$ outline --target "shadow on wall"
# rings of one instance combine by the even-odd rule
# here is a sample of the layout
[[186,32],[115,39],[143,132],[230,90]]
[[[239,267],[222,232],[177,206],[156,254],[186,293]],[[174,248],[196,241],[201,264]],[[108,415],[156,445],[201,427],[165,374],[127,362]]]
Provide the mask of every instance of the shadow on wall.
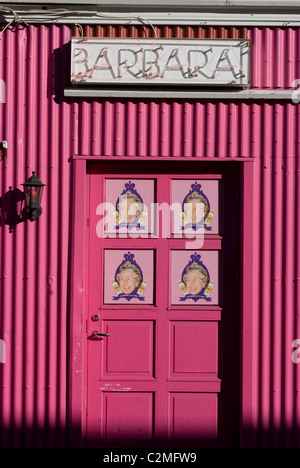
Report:
[[75,427],[74,432],[78,434],[73,438],[73,430],[68,430],[64,427],[50,427],[49,426],[32,428],[0,427],[0,448],[97,448],[104,451],[106,449],[128,449],[128,451],[135,449],[145,449],[149,450],[158,449],[168,449],[179,452],[181,448],[190,451],[205,448],[300,448],[300,442],[299,431],[286,429],[283,427],[277,431],[271,429],[267,431],[260,430],[256,431],[249,427],[244,430],[244,439],[240,445],[230,446],[224,446],[221,442],[217,443],[204,435],[201,440],[184,440],[178,439],[170,443],[163,438],[154,441],[136,437],[118,438],[117,433],[114,439],[102,445],[98,437],[91,437],[88,442],[85,440],[81,443],[76,443],[79,431]]
[[[0,440],[0,448],[84,448],[115,449],[119,448],[126,449],[145,448],[143,449],[164,448],[174,449],[185,448],[218,448],[214,440],[210,441],[207,437],[201,441],[183,440],[178,439],[171,444],[163,439],[154,441],[136,437],[119,438],[117,437],[113,440],[107,441],[103,445],[98,437],[91,437],[88,442],[83,440],[81,444],[74,444],[72,439],[72,434],[67,431],[64,432],[58,428],[43,427],[30,430],[26,429],[2,428]],[[229,447],[232,448],[239,448],[237,447]]]
[[14,189],[10,186],[8,191],[0,198],[0,226],[8,225],[9,229],[9,232],[13,232],[17,225],[18,224],[26,220],[26,210],[24,206],[24,192],[19,189]]
[[53,96],[56,103],[61,103],[65,101],[64,94],[64,89],[70,85],[71,67],[70,56],[71,58],[71,43],[69,42],[54,50],[48,61],[48,69],[47,92],[47,97],[50,98]]

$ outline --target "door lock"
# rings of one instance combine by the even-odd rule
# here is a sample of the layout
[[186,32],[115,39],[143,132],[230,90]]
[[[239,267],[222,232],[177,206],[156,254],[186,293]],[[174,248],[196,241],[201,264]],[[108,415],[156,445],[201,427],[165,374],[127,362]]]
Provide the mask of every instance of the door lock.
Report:
[[93,314],[91,318],[91,320],[95,322],[100,320],[100,315],[98,314]]

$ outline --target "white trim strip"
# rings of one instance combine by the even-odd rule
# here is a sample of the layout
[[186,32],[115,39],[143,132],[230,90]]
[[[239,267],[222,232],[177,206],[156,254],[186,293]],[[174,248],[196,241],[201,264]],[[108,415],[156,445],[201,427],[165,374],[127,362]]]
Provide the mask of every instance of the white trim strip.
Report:
[[[299,7],[292,12],[289,12],[288,8],[278,14],[271,7],[267,13],[254,10],[250,12],[246,12],[242,9],[231,11],[229,8],[221,12],[218,8],[208,11],[202,12],[199,7],[196,11],[188,8],[176,9],[175,8],[171,11],[157,9],[156,11],[143,11],[142,9],[134,11],[124,9],[123,12],[116,11],[112,8],[107,10],[101,6],[101,10],[96,11],[94,7],[87,6],[83,11],[80,6],[73,5],[71,9],[55,8],[57,9],[50,8],[45,10],[37,9],[33,10],[28,8],[28,6],[16,6],[14,12],[24,21],[29,24],[47,24],[51,23],[60,24],[107,24],[126,25],[149,24],[153,25],[210,26],[233,26],[238,27],[242,26],[293,27],[300,26],[300,1],[298,1]],[[0,9],[0,21],[4,19],[8,22],[15,20],[11,10],[3,5]]]
[[[190,8],[212,8],[217,9],[224,8],[237,8],[241,9],[250,8],[255,9],[260,8],[270,8],[274,9],[279,8],[299,8],[299,0],[103,0],[100,4],[98,0],[53,0],[49,1],[39,0],[35,0],[32,4],[42,4],[43,6],[49,4],[53,6],[57,4],[67,6],[76,4],[79,5],[94,5],[101,6],[102,9],[123,8],[131,9],[136,8],[140,9],[145,8],[161,9],[166,8],[174,9],[174,7],[183,10]],[[2,0],[1,4],[22,5],[22,2],[11,0]]]
[[128,89],[124,87],[121,89],[112,88],[92,89],[73,87],[75,88],[66,88],[64,91],[64,97],[107,98],[135,98],[164,99],[183,99],[187,100],[191,99],[204,100],[259,100],[285,100],[292,101],[295,105],[300,101],[299,90],[254,90],[230,91],[206,91],[174,90],[156,90],[138,89],[134,88]]

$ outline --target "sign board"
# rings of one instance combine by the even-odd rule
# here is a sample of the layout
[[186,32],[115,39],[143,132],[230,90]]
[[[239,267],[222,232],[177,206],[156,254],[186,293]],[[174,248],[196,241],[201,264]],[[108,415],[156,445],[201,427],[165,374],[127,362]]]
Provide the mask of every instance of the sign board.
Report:
[[248,87],[250,83],[250,40],[214,39],[119,39],[77,38],[71,40],[71,84],[113,84],[180,85],[231,86]]

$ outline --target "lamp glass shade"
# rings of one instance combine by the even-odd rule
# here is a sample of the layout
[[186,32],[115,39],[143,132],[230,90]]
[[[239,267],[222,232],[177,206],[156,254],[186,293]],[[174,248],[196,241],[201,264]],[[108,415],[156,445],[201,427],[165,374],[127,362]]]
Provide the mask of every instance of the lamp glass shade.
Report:
[[44,185],[38,178],[35,174],[35,172],[33,172],[31,177],[30,177],[22,184],[24,188],[25,202],[28,213],[35,219],[41,212],[41,201]]
[[43,186],[25,186],[25,199],[26,207],[30,209],[40,208],[43,189]]

